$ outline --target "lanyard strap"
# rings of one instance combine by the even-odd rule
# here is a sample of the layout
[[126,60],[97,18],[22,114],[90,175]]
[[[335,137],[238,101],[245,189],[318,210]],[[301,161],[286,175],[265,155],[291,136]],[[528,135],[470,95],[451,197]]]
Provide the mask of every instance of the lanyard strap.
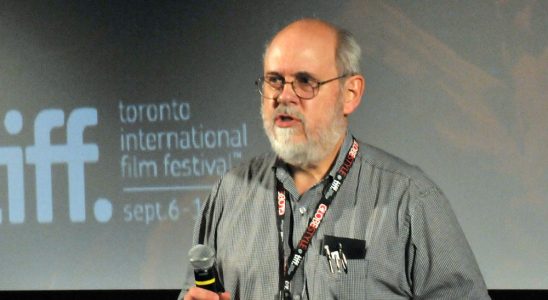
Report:
[[283,244],[284,238],[283,234],[284,230],[284,221],[287,204],[287,192],[282,183],[277,179],[276,207],[277,209],[277,224],[279,232],[280,278],[280,296],[286,299],[290,297],[290,282],[293,278],[303,259],[308,249],[309,244],[320,225],[330,205],[352,166],[359,149],[357,141],[353,138],[352,146],[349,150],[343,163],[337,172],[335,177],[332,181],[329,190],[323,194],[316,208],[314,216],[311,219],[307,228],[303,234],[297,246],[296,251],[292,250],[287,261],[287,268],[284,263],[284,248]]

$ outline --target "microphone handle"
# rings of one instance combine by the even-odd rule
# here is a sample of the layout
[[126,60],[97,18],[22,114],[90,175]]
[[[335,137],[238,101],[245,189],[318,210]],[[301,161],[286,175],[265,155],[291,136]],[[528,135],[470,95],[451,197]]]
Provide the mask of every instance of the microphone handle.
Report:
[[194,269],[195,283],[197,287],[203,288],[216,293],[220,293],[225,292],[224,288],[221,282],[218,280],[217,275],[215,269],[215,265],[210,268],[206,269]]

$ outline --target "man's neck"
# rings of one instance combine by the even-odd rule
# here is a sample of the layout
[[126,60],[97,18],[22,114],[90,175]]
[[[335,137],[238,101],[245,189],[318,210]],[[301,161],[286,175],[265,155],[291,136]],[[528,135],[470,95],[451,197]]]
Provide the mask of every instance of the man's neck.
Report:
[[345,138],[343,134],[339,140],[328,155],[318,163],[309,166],[303,167],[298,167],[290,166],[293,174],[293,177],[297,190],[301,195],[323,179],[327,173],[328,173],[335,161],[341,148]]

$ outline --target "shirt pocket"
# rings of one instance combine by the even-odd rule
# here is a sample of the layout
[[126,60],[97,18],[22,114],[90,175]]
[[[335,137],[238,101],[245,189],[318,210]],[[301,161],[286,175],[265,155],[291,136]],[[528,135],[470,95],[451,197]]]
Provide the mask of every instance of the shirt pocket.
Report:
[[326,255],[317,255],[316,259],[318,264],[316,269],[315,276],[309,277],[307,279],[308,284],[312,283],[313,291],[311,295],[311,299],[362,299],[366,296],[365,290],[369,264],[367,258],[353,259],[347,259],[347,269],[346,273],[341,267],[340,273],[337,268],[335,260],[331,260],[331,264],[333,268],[332,273]]
[[368,261],[365,257],[360,259],[347,259],[347,268],[346,272],[342,269],[340,273],[336,271],[337,279],[337,291],[338,299],[362,299],[366,296],[365,289],[368,271]]

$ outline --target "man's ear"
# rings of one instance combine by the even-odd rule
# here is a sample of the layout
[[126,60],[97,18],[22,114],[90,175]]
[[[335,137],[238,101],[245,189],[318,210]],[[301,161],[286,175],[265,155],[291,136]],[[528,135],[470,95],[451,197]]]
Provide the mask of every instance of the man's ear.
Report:
[[343,97],[344,101],[343,112],[345,116],[347,116],[354,112],[359,105],[366,86],[365,79],[362,75],[358,74],[359,75],[354,75],[349,77],[345,82],[343,92]]

